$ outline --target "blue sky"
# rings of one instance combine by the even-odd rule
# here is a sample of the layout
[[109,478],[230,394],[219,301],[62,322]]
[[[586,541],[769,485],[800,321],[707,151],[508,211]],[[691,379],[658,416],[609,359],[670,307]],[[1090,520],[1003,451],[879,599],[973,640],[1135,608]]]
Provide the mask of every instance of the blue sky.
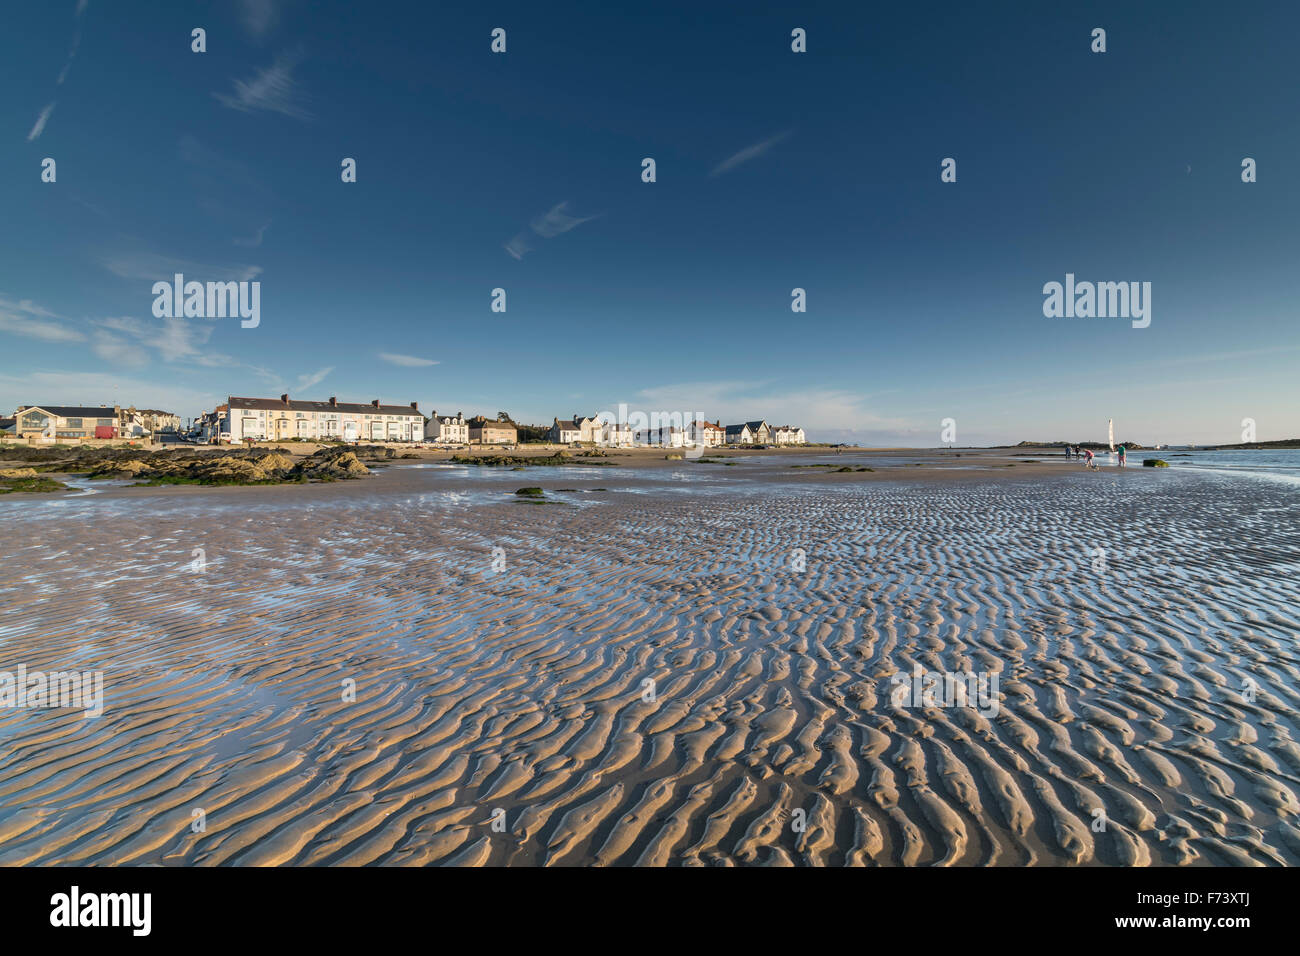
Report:
[[[1253,4],[1248,16],[1222,4],[1091,4],[1066,11],[1031,3],[889,9],[850,4],[368,4],[267,0],[171,4],[55,1],[7,7],[0,44],[4,65],[0,283],[0,411],[21,403],[130,403],[195,415],[231,394],[393,402],[542,421],[619,406],[805,425],[812,439],[935,446],[942,418],[956,419],[958,443],[1103,438],[1106,418],[1137,441],[1237,441],[1247,416],[1263,440],[1300,435],[1296,155],[1300,155],[1294,41],[1300,22],[1295,4]],[[261,283],[261,321],[154,318],[152,283],[180,271],[195,280],[253,279]],[[1152,320],[1044,318],[1042,286],[1069,273],[1081,280],[1152,282]],[[790,52],[792,28],[807,30],[808,53]],[[1258,182],[1241,182],[1242,157],[1258,161]],[[492,28],[507,30],[507,53],[490,52]],[[342,158],[357,159],[357,183],[340,181]],[[957,183],[939,181],[944,157],[957,159]],[[808,312],[791,313],[792,288],[806,289]],[[1091,53],[1093,27],[1107,29],[1107,52]],[[206,29],[207,53],[191,52],[192,28]],[[657,183],[641,182],[642,158],[656,159]],[[57,182],[40,181],[43,158],[56,159]],[[507,290],[507,312],[489,310],[495,287]]]

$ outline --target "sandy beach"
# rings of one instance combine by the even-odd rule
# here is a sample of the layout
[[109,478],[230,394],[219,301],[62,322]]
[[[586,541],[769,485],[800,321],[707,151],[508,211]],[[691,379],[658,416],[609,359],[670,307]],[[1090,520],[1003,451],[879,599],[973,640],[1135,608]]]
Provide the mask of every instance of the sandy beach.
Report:
[[[661,450],[613,456],[608,466],[508,469],[448,465],[442,452],[393,463],[358,481],[248,488],[129,488],[127,482],[78,482],[72,495],[9,495],[0,504],[4,528],[0,669],[103,671],[103,711],[0,707],[0,864],[317,865],[999,865],[1294,865],[1300,862],[1299,502],[1288,484],[1137,467],[1088,472],[1056,454],[819,450],[770,454],[727,452],[716,462],[668,461]],[[990,690],[977,700],[915,694],[927,674]],[[524,485],[543,488],[540,501],[514,495]]]

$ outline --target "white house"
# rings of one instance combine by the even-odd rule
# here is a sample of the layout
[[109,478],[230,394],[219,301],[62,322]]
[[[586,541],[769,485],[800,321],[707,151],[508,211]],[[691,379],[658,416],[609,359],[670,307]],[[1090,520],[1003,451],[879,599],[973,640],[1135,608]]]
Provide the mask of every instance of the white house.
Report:
[[548,433],[548,440],[553,443],[570,444],[578,442],[597,442],[600,438],[602,430],[602,423],[595,417],[585,417],[574,415],[572,419],[566,420],[553,419],[553,424]]
[[754,442],[754,436],[747,423],[737,425],[727,425],[725,431],[725,442],[730,445],[751,444]]
[[424,439],[432,441],[449,444],[469,444],[469,424],[465,419],[462,412],[458,412],[456,416],[447,416],[439,417],[435,409],[424,426]]
[[801,427],[785,425],[773,428],[771,432],[772,441],[777,445],[798,444],[806,444],[806,439],[804,431]]
[[633,432],[630,425],[625,422],[609,421],[602,424],[598,440],[599,444],[612,447],[631,447],[634,442]]
[[739,425],[729,425],[726,429],[726,444],[765,444],[772,440],[770,426],[763,420],[747,422]]
[[246,439],[276,441],[292,439],[359,441],[421,441],[424,433],[424,417],[414,401],[408,406],[383,405],[377,399],[368,404],[339,403],[333,396],[324,402],[292,400],[285,394],[278,400],[230,396],[228,400],[227,427],[232,442],[238,443]]
[[712,423],[700,420],[692,423],[687,430],[689,443],[706,447],[716,447],[726,444],[726,429],[718,423]]

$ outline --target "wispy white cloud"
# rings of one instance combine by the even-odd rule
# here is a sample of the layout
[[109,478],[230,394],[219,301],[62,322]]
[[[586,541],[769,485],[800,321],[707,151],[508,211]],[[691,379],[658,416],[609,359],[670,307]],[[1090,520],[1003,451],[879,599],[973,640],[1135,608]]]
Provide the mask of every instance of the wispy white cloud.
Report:
[[314,386],[323,380],[334,371],[334,367],[327,367],[308,374],[298,376],[297,388],[301,390],[308,389]]
[[138,342],[134,342],[110,331],[99,329],[95,332],[92,351],[100,360],[114,367],[136,370],[146,367],[151,363],[150,355]]
[[31,142],[37,139],[41,136],[56,105],[56,102],[51,102],[40,113],[27,137],[27,141]]
[[[72,45],[64,64],[56,80],[56,85],[62,85],[66,79],[69,73],[73,62],[78,52],[81,40],[81,31],[79,25],[74,33]],[[80,7],[77,12],[79,18],[84,7]]]
[[791,135],[791,131],[784,131],[768,139],[744,148],[720,163],[709,173],[712,178],[723,174],[740,165],[762,156],[774,146]]
[[31,315],[46,318],[58,318],[58,314],[41,306],[30,299],[24,299],[16,301],[0,295],[0,310],[5,310],[13,312],[21,312]]
[[[569,202],[564,200],[533,220],[530,225],[531,232],[542,238],[552,238],[563,234],[586,222],[599,218],[601,214],[586,216],[573,216],[568,213]],[[534,248],[528,242],[527,232],[521,232],[502,246],[506,252],[519,261]]]
[[437,361],[411,355],[381,352],[378,357],[391,364],[402,367],[426,367],[441,364]]
[[273,112],[304,120],[312,117],[303,105],[304,95],[300,85],[293,76],[293,72],[302,60],[302,55],[296,51],[278,55],[270,67],[259,69],[255,75],[247,80],[234,79],[235,94],[212,93],[217,100],[230,108],[246,112]]
[[534,219],[531,225],[532,230],[538,235],[544,238],[550,238],[567,232],[587,221],[598,218],[599,214],[591,216],[581,217],[570,216],[567,212],[568,202],[564,201],[557,204],[544,214]]
[[170,281],[176,273],[184,274],[188,280],[203,281],[251,281],[264,271],[260,266],[245,264],[215,265],[139,251],[109,254],[100,261],[108,271],[123,278],[153,281]]
[[28,300],[14,302],[0,296],[0,332],[9,333],[48,342],[76,342],[85,340],[85,335],[81,331],[51,320],[58,317]]
[[521,260],[526,253],[530,251],[532,247],[528,245],[524,234],[520,233],[502,246],[507,253],[517,260]]
[[128,316],[96,320],[97,327],[93,349],[96,355],[107,361],[132,367],[142,367],[149,364],[151,351],[166,363],[187,362],[207,366],[214,364],[206,348],[215,328],[210,322],[194,322],[178,317],[165,318],[156,323],[152,319],[147,321]]

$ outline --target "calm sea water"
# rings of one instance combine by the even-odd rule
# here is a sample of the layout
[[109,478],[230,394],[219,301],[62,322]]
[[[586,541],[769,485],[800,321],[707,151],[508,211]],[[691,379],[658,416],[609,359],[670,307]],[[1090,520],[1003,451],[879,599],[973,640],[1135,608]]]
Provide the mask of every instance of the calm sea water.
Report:
[[[1140,465],[1143,458],[1157,457],[1169,462],[1171,468],[1205,470],[1237,475],[1282,478],[1300,483],[1300,449],[1252,450],[1229,450],[1209,451],[1205,450],[1168,448],[1157,451],[1147,450],[1135,450],[1129,453],[1129,466]],[[1106,457],[1103,453],[1100,464],[1106,465]]]

